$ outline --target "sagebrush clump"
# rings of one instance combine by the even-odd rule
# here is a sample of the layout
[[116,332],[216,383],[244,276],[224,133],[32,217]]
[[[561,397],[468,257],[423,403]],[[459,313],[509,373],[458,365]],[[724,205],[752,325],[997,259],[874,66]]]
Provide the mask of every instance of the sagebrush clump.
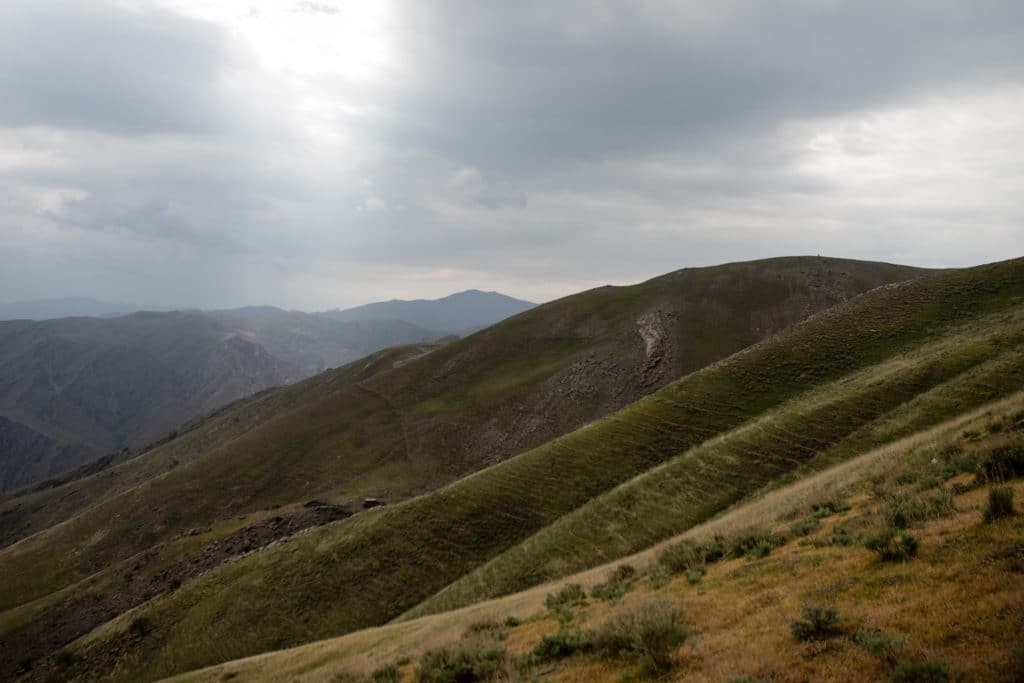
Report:
[[989,523],[999,519],[1012,516],[1015,512],[1013,503],[1014,491],[1012,488],[1008,487],[994,487],[989,490],[988,503],[984,516],[985,521]]
[[637,573],[636,569],[630,565],[624,564],[616,568],[609,576],[606,582],[594,586],[591,590],[591,597],[612,602],[616,601],[633,587],[633,580]]
[[953,679],[948,662],[942,659],[920,661],[904,661],[899,663],[892,672],[891,679],[892,683],[945,683]]
[[682,615],[678,609],[659,601],[651,601],[620,612],[604,624],[595,635],[595,648],[607,657],[624,659],[638,663],[643,671],[651,675],[664,674],[674,666],[676,659],[676,650],[688,639],[689,631],[681,619]]
[[573,583],[565,586],[558,592],[553,594],[548,594],[545,599],[545,606],[551,611],[555,613],[559,613],[574,606],[581,605],[586,603],[586,594],[581,585]]
[[790,628],[791,632],[796,639],[802,641],[824,640],[841,634],[840,619],[837,609],[830,607],[805,606],[802,610],[803,619],[792,622]]
[[444,648],[427,652],[421,657],[416,679],[421,683],[470,683],[493,680],[497,674],[503,670],[506,662],[506,649],[498,646],[465,646],[453,648]]
[[885,562],[894,562],[910,560],[917,555],[919,546],[917,538],[905,532],[900,532],[890,527],[867,539],[865,546],[878,554],[880,559]]
[[571,632],[563,627],[553,634],[544,635],[534,648],[531,654],[531,661],[539,664],[558,660],[572,656],[578,653],[594,650],[594,633],[577,630]]

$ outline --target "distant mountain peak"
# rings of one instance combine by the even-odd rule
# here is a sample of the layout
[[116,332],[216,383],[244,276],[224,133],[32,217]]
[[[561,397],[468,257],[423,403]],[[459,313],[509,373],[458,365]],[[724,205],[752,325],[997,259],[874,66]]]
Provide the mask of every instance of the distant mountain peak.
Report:
[[476,289],[468,289],[436,299],[401,300],[397,299],[372,303],[347,309],[336,309],[319,313],[325,317],[340,321],[395,320],[407,322],[429,330],[453,333],[465,333],[489,326],[511,316],[533,308],[536,304],[496,292]]

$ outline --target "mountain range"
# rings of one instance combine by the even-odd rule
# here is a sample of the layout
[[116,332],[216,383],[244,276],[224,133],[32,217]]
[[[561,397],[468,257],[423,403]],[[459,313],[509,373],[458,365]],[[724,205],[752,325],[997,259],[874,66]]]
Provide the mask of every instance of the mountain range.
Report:
[[[440,338],[457,330],[485,326],[507,316],[515,299],[496,294],[468,292],[436,301],[390,302],[373,309],[390,317],[376,319],[362,314],[346,320],[265,306],[212,311],[150,311],[116,315],[132,305],[81,299],[56,300],[9,305],[0,314],[22,313],[42,320],[0,320],[0,491],[14,489],[72,469],[95,458],[128,449],[116,457],[130,457],[133,451],[166,435],[184,421],[270,387],[294,382],[386,347]],[[88,311],[105,317],[51,318],[67,311]],[[434,324],[429,330],[400,317]]]

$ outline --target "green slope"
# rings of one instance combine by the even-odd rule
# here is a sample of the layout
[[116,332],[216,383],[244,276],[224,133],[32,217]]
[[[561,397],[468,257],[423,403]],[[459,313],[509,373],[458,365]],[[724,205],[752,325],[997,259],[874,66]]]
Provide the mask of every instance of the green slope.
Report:
[[[160,475],[188,464],[253,428],[278,415],[297,410],[303,406],[438,348],[437,344],[419,344],[389,348],[344,366],[291,385],[275,388],[235,402],[183,425],[173,432],[170,438],[133,457],[131,453],[113,455],[108,462],[95,462],[59,478],[43,482],[29,489],[0,498],[0,546],[4,546],[70,518],[79,512]],[[118,457],[129,458],[119,462]]]
[[188,452],[189,465],[167,468],[174,446],[140,458],[128,488],[118,485],[105,490],[118,493],[98,501],[76,483],[40,496],[28,515],[0,515],[1,537],[39,530],[61,517],[43,512],[53,500],[76,499],[80,513],[0,553],[0,610],[33,601],[128,559],[156,543],[168,543],[184,531],[316,497],[345,502],[369,495],[402,498],[430,490],[555,437],[621,407],[681,375],[704,366],[808,315],[880,284],[920,274],[917,269],[874,263],[805,257],[780,259],[679,271],[632,287],[602,288],[540,306],[419,359],[352,385],[317,393],[297,409],[277,413],[228,441],[215,439]]
[[[683,529],[821,456],[821,462],[837,459],[846,443],[899,429],[901,405],[919,401],[919,415],[903,415],[905,423],[941,420],[943,397],[967,408],[1020,388],[1020,376],[1002,371],[1019,368],[1024,262],[1020,260],[924,278],[879,289],[828,311],[710,367],[694,373],[610,417],[407,503],[331,525],[225,566],[132,613],[148,627],[144,638],[128,629],[129,619],[118,620],[76,646],[82,672],[107,676],[116,661],[119,675],[129,678],[151,678],[261,651],[334,635],[392,619],[496,557],[489,569],[504,567],[483,582],[465,581],[468,589],[452,586],[450,605],[484,594],[503,593],[540,578],[597,562]],[[652,518],[667,497],[677,496],[681,510],[655,525],[623,525],[619,514],[645,503],[647,489],[659,492],[649,500]],[[502,554],[522,543],[526,559],[505,563]],[[552,562],[567,546],[572,551],[566,563]],[[626,483],[649,470],[650,482]],[[760,417],[758,427],[742,427]]]

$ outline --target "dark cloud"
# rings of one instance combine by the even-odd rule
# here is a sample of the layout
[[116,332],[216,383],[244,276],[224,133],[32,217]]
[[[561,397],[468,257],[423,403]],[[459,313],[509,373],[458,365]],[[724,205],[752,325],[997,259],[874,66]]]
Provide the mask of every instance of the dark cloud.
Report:
[[636,280],[689,265],[794,253],[822,253],[932,265],[962,265],[1009,256],[1024,240],[1024,5],[1014,2],[882,2],[794,0],[783,2],[478,2],[469,0],[398,3],[381,37],[386,66],[361,74],[342,34],[364,5],[317,1],[258,5],[161,0],[162,6],[79,0],[15,1],[0,5],[0,286],[10,299],[75,294],[176,305],[259,303],[318,308],[477,287],[542,299],[599,283]]
[[392,113],[377,132],[398,145],[425,145],[438,153],[489,170],[535,172],[539,166],[568,161],[590,162],[613,156],[707,146],[771,128],[787,117],[804,117],[868,106],[945,84],[980,84],[1019,79],[1024,71],[1024,4],[985,2],[967,6],[960,2],[908,3],[879,2],[683,3],[525,2],[493,4],[456,1],[412,4],[404,27],[402,46],[414,70],[386,96]]
[[7,0],[0,8],[0,124],[11,126],[51,126],[133,134],[170,131],[209,132],[223,128],[218,80],[226,58],[223,37],[215,26],[150,7],[133,9],[104,2],[61,0]]

